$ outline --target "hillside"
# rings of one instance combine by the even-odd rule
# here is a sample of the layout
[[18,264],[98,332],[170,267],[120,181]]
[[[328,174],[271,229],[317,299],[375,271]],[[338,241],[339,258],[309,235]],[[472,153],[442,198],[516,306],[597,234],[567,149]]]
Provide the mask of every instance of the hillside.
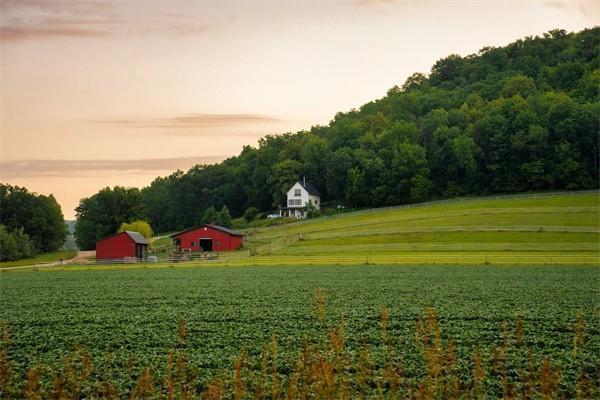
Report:
[[[477,54],[448,56],[436,62],[428,74],[416,73],[389,90],[385,96],[353,110],[337,113],[327,126],[315,126],[305,131],[264,136],[256,147],[246,146],[239,155],[214,165],[196,165],[186,172],[178,171],[167,177],[158,178],[142,190],[134,189],[127,200],[120,193],[103,192],[83,200],[78,210],[78,239],[80,248],[92,248],[97,238],[114,232],[124,220],[148,219],[156,232],[177,231],[206,221],[205,213],[212,207],[219,210],[225,205],[235,219],[251,206],[267,213],[282,204],[285,191],[303,175],[322,193],[322,200],[332,208],[340,204],[350,208],[368,208],[401,205],[446,198],[535,191],[597,189],[600,170],[598,126],[600,107],[598,100],[600,27],[573,33],[555,30],[541,36],[524,38],[504,47],[481,49]],[[119,214],[119,219],[106,217]]]
[[517,264],[598,264],[600,260],[600,212],[598,191],[573,193],[511,196],[474,199],[462,199],[400,207],[367,210],[266,228],[253,229],[247,232],[246,252],[223,256],[222,262],[245,264],[342,264],[387,263],[464,264],[470,263]]

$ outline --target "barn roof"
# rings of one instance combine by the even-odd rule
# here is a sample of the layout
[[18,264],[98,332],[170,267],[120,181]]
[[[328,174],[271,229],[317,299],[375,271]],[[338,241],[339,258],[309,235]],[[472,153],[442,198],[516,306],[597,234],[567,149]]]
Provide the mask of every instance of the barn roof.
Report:
[[205,227],[210,227],[217,230],[224,232],[233,236],[243,236],[243,234],[225,227],[220,226],[211,224],[204,224],[202,225],[186,229],[182,231],[173,234],[169,237],[173,238],[181,235],[188,232]]
[[122,234],[126,234],[137,244],[149,244],[149,243],[140,233],[132,231],[123,231],[125,232],[120,232],[97,240],[97,243],[98,242],[115,237]]
[[309,182],[305,182],[301,180],[299,180],[298,183],[311,195],[320,196],[320,192]]
[[149,243],[146,238],[143,237],[140,233],[132,231],[125,231],[134,241],[135,243],[140,244],[147,244]]

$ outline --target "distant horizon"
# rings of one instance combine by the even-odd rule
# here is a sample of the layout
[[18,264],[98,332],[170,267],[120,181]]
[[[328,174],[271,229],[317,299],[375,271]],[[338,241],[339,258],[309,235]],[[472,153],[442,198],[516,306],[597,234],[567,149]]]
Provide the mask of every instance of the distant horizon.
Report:
[[201,163],[212,164],[239,154],[244,145],[255,146],[262,136],[307,130],[316,125],[327,125],[338,112],[346,112],[378,98],[416,72],[428,73],[435,61],[451,54],[470,55],[487,46],[503,46],[527,36],[537,36],[554,29],[577,31],[594,26],[600,15],[598,2],[583,1],[478,3],[472,2],[447,3],[388,1],[308,2],[294,5],[264,2],[232,3],[146,2],[142,14],[137,1],[73,2],[58,0],[20,2],[13,0],[2,3],[0,50],[0,80],[4,88],[0,103],[0,181],[42,194],[53,194],[61,206],[66,220],[74,220],[78,201],[108,186],[145,187],[154,179]]

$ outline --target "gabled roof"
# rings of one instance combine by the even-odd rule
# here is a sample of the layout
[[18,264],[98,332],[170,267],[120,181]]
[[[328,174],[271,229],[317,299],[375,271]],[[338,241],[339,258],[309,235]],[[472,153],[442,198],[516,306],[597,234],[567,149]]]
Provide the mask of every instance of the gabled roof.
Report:
[[132,231],[125,231],[134,241],[137,244],[147,244],[149,243],[146,238],[143,237],[140,233]]
[[97,242],[99,242],[120,235],[125,234],[129,236],[136,244],[147,244],[149,243],[140,233],[132,231],[124,231],[97,240]]
[[301,180],[299,180],[298,183],[311,195],[320,196],[320,192],[309,182],[305,182]]
[[208,227],[224,232],[233,236],[243,236],[243,234],[225,227],[209,224],[204,224],[195,227],[189,228],[179,232],[170,235],[169,237],[173,238],[181,235],[188,232],[199,229],[203,227]]

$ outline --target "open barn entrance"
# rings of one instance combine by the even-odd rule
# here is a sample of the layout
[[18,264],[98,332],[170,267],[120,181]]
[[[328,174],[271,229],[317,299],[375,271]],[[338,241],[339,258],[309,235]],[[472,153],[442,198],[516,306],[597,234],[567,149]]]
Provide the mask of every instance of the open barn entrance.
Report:
[[147,245],[136,244],[136,258],[138,258],[140,260],[144,260],[146,259],[146,255]]
[[213,240],[209,238],[210,239],[201,239],[203,238],[199,239],[199,246],[201,251],[207,252],[212,251],[213,245]]

